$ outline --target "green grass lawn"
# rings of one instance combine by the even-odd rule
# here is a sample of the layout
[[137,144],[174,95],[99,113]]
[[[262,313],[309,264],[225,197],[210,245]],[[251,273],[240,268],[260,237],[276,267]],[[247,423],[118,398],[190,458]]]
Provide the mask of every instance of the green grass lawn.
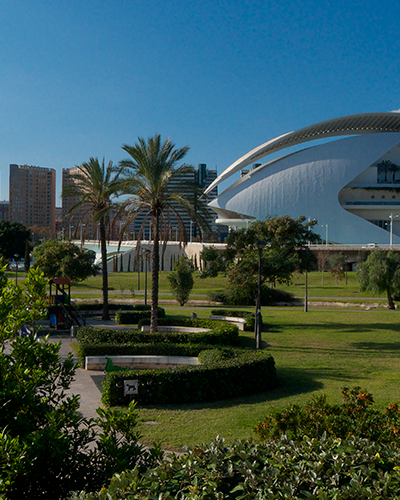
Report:
[[[348,272],[347,286],[344,279],[336,284],[335,280],[329,272],[325,272],[322,286],[322,274],[318,272],[311,272],[308,276],[308,288],[309,300],[321,299],[335,301],[340,300],[348,302],[358,302],[365,301],[365,297],[373,298],[371,293],[360,293],[355,272]],[[144,273],[140,273],[140,292],[138,292],[138,273],[110,273],[109,278],[109,286],[114,289],[110,293],[110,299],[125,298],[132,298],[130,290],[133,286],[137,299],[143,298],[144,284]],[[207,300],[207,294],[211,291],[226,290],[228,286],[228,279],[221,274],[216,278],[199,279],[198,273],[194,273],[194,287],[191,294],[191,300]],[[102,277],[98,276],[89,278],[81,283],[72,286],[72,298],[94,298],[101,299]],[[281,289],[291,293],[296,297],[304,297],[305,289],[305,275],[295,274],[290,285],[278,285]],[[172,299],[169,283],[167,277],[169,272],[160,272],[160,299]],[[148,293],[150,298],[151,284],[151,274],[148,272]],[[385,302],[385,296],[379,295],[380,302]]]
[[[389,401],[400,400],[400,329],[398,312],[384,311],[315,311],[305,313],[301,310],[283,309],[277,310],[263,308],[264,321],[269,329],[263,333],[263,338],[275,360],[281,385],[275,391],[236,399],[203,404],[140,408],[142,442],[149,444],[160,441],[166,449],[177,449],[210,441],[218,435],[224,437],[228,442],[254,437],[253,430],[256,424],[266,413],[293,403],[304,403],[314,393],[326,393],[331,402],[340,402],[340,387],[359,385],[373,393],[378,408],[383,408]],[[241,339],[244,344],[252,343],[252,334],[248,333]]]

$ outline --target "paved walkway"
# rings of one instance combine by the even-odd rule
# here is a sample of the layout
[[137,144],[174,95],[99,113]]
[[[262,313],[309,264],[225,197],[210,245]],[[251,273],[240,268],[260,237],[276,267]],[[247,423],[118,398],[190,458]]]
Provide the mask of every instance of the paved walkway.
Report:
[[[93,418],[97,417],[96,409],[102,406],[100,387],[101,381],[104,376],[104,372],[92,370],[88,371],[83,368],[77,368],[75,377],[67,394],[80,395],[80,411],[83,416],[87,418]],[[70,345],[72,341],[69,331],[57,331],[51,330],[49,340],[54,343],[61,342],[60,355],[62,359],[66,359],[71,352],[76,363],[78,360]],[[87,318],[86,322],[88,326],[94,326],[103,328],[124,329],[128,328],[125,326],[116,325],[115,321],[103,321],[98,318]]]

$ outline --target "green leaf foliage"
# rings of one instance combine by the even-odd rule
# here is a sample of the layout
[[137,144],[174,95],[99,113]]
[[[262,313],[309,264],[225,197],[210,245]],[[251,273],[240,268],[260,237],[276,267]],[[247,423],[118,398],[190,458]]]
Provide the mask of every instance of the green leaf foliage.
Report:
[[18,222],[13,222],[2,220],[0,220],[0,255],[7,259],[14,259],[17,253],[20,259],[25,256],[26,242],[30,240],[30,231],[22,224]]
[[259,444],[250,441],[240,442],[229,446],[220,438],[207,445],[201,445],[181,456],[173,455],[142,475],[138,470],[127,471],[112,478],[108,487],[97,493],[75,493],[70,500],[110,500],[125,499],[136,500],[167,499],[192,500],[196,499],[219,500],[269,499],[274,500],[292,499],[339,500],[395,499],[400,497],[400,449],[396,446],[385,446],[378,443],[355,437],[344,440],[334,438],[310,439],[294,442],[284,436],[279,439]]
[[176,299],[182,307],[189,299],[190,293],[194,285],[193,272],[191,268],[190,262],[185,256],[181,256],[177,261],[174,266],[174,271],[168,274],[168,280],[170,284],[173,293]]
[[95,252],[81,248],[70,242],[63,242],[59,240],[49,240],[34,248],[34,265],[38,267],[48,278],[58,278],[62,277],[70,279],[73,282],[78,282],[97,274],[99,270],[98,266],[94,264],[95,258]]
[[287,215],[280,217],[267,217],[265,221],[254,222],[248,229],[230,232],[226,241],[227,245],[225,256],[229,267],[228,276],[231,289],[232,303],[239,304],[241,299],[248,303],[249,297],[255,297],[257,289],[259,250],[256,245],[261,244],[261,283],[289,283],[295,270],[309,270],[314,262],[315,258],[308,246],[308,242],[314,242],[319,237],[311,230],[317,221],[307,221],[304,216],[293,219]]
[[135,401],[141,404],[163,404],[186,403],[217,400],[272,390],[277,384],[277,379],[274,360],[266,351],[237,350],[236,356],[229,359],[218,360],[213,363],[195,366],[182,366],[171,368],[147,370],[132,370],[128,372],[112,372],[107,374],[103,384],[102,400],[104,404],[112,406],[122,406],[128,403],[123,390],[123,383],[125,379],[139,380],[139,393],[135,397]]
[[368,257],[364,263],[358,266],[357,271],[357,275],[360,285],[361,291],[368,291],[374,294],[385,293],[387,294],[389,308],[394,309],[393,296],[400,297],[400,255],[391,251],[387,252],[377,249],[370,253]]

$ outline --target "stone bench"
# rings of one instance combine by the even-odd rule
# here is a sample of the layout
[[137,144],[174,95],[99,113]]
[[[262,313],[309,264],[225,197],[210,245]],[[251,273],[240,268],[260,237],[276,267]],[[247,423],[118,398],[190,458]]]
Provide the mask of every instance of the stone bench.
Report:
[[105,356],[100,355],[98,356],[85,356],[85,370],[93,370],[104,371],[106,364],[106,358],[110,358],[114,366],[125,367],[135,369],[162,368],[183,365],[199,365],[200,363],[197,357],[177,356],[147,355],[115,355]]
[[[207,332],[211,331],[211,329],[203,328],[187,327],[175,326],[159,326],[157,330],[159,332],[168,332],[189,333],[196,333]],[[150,326],[148,325],[144,325],[140,328],[142,332],[150,332]]]
[[219,321],[223,321],[235,324],[239,329],[239,330],[244,331],[245,326],[247,321],[243,318],[237,317],[222,316],[214,315],[210,315],[209,318],[210,320]]

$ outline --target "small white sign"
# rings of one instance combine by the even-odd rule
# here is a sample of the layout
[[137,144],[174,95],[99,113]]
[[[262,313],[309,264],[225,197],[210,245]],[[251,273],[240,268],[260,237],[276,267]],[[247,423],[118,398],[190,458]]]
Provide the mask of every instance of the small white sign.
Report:
[[124,395],[133,395],[138,394],[138,380],[124,380]]

